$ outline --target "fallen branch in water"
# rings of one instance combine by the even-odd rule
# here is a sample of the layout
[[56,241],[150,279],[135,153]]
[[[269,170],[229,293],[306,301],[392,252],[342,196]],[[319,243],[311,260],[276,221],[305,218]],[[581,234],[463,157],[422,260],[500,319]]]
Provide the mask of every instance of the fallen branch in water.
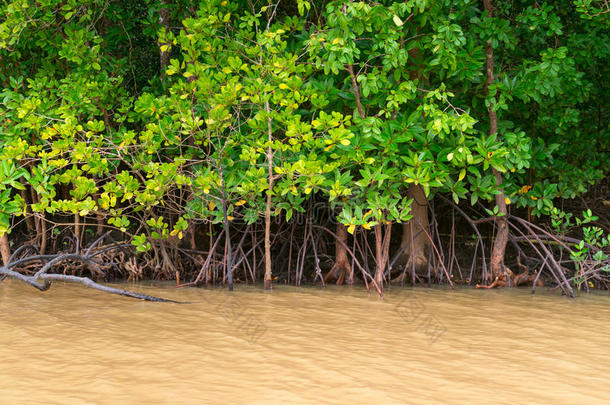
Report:
[[[178,303],[176,301],[133,292],[103,285],[93,281],[89,278],[63,274],[49,274],[48,271],[55,265],[63,261],[68,260],[77,261],[97,269],[104,264],[94,259],[100,252],[96,253],[92,253],[92,249],[103,239],[110,233],[106,233],[96,240],[86,252],[84,255],[76,253],[67,253],[51,255],[39,255],[29,256],[19,260],[15,260],[18,254],[29,248],[35,250],[35,248],[29,245],[23,246],[16,250],[10,258],[6,266],[0,266],[0,281],[5,277],[9,277],[17,279],[27,283],[41,291],[45,291],[49,289],[53,281],[60,281],[83,284],[87,287],[99,290],[105,292],[148,301],[157,302],[171,302]],[[11,270],[22,264],[37,261],[44,263],[40,270],[32,276],[28,276],[13,270]],[[105,265],[114,265],[114,263],[108,263]],[[122,246],[118,245],[117,248]]]

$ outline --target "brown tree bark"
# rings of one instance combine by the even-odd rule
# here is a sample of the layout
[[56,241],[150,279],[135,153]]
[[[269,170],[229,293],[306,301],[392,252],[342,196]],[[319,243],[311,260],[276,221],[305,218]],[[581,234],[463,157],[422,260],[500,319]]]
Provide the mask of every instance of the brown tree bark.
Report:
[[7,267],[9,260],[11,253],[10,249],[10,245],[8,237],[9,236],[5,233],[4,235],[0,236],[0,253],[2,257],[3,265]]
[[24,185],[25,189],[20,191],[21,196],[24,201],[26,205],[26,212],[25,216],[27,233],[30,235],[35,233],[36,229],[34,218],[31,211],[30,206],[30,199],[31,194],[28,191],[29,186],[27,185],[22,181],[23,186]]
[[[161,3],[162,7],[159,11],[159,22],[168,32],[170,28],[170,11],[165,0],[162,0]],[[163,77],[167,76],[165,72],[169,64],[170,60],[170,53],[169,49],[164,52],[161,48],[160,53],[160,66],[161,76]],[[163,45],[159,44],[161,46]]]
[[[45,213],[43,210],[43,212],[34,214],[32,215],[34,220],[36,234],[39,245],[39,254],[43,255],[46,253],[47,237],[47,227]],[[39,198],[38,193],[33,189],[35,188],[30,188],[31,194],[31,198],[32,204],[39,204]]]
[[[499,216],[496,217],[497,233],[493,244],[490,263],[492,278],[499,277],[504,274],[504,260],[509,231],[506,219],[507,212],[506,197],[502,186],[502,174],[492,167],[492,172],[494,176],[499,192],[495,197],[496,204],[498,208]],[[494,81],[494,52],[491,40],[487,40],[486,47],[486,74],[487,78],[486,82],[487,92]],[[498,119],[496,111],[494,111],[492,103],[489,104],[488,111],[490,124],[489,135],[497,134],[498,128]],[[493,17],[493,6],[490,0],[484,0],[484,5],[488,18]]]
[[384,273],[388,264],[389,256],[389,247],[391,236],[392,223],[388,222],[387,224],[379,224],[374,227],[375,236],[376,258],[376,267],[375,280],[380,290],[383,290]]
[[39,221],[40,227],[40,241],[39,254],[43,255],[46,253],[47,237],[47,229],[46,220],[44,212],[40,215]]
[[345,250],[344,245],[347,245],[348,235],[347,229],[342,223],[337,223],[336,230],[335,253],[335,263],[332,269],[328,273],[324,281],[327,282],[332,278],[336,278],[336,284],[341,285],[345,282],[348,284],[354,284],[354,274],[352,266],[350,264],[346,249]]
[[430,247],[430,241],[425,232],[429,230],[428,200],[423,189],[420,185],[411,184],[409,188],[409,197],[413,199],[411,209],[412,219],[402,225],[402,231],[401,250],[404,248],[400,263],[414,264],[407,259],[413,260],[416,270],[420,270],[427,267],[428,258],[427,251]]
[[99,236],[103,235],[105,222],[103,214],[99,210],[96,214],[96,236],[100,237]]
[[81,237],[81,230],[80,217],[79,213],[75,213],[77,214],[74,214],[74,232],[76,240],[75,241],[76,247],[75,245],[75,250],[78,252],[82,244]]

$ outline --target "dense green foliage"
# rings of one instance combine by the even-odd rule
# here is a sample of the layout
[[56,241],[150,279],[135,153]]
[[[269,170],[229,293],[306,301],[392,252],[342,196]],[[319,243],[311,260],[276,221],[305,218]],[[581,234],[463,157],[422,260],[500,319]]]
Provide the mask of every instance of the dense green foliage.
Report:
[[[182,244],[184,235],[209,222],[228,230],[264,220],[266,210],[288,224],[312,202],[324,201],[349,232],[409,220],[411,201],[407,192],[411,183],[422,187],[430,199],[439,192],[459,204],[473,205],[482,202],[491,216],[498,213],[493,197],[500,191],[491,169],[503,174],[502,188],[511,207],[528,209],[532,215],[551,215],[558,200],[577,197],[608,175],[610,144],[608,70],[610,51],[610,22],[603,1],[498,2],[490,19],[481,2],[467,0],[345,1],[269,1],[209,0],[196,4],[187,1],[7,0],[0,2],[0,233],[13,235],[14,229],[38,230],[38,241],[76,230],[80,240],[104,228],[119,230],[142,254]],[[490,40],[495,52],[495,82],[487,88],[485,76],[485,45]],[[488,105],[498,113],[498,134],[489,135]],[[162,277],[174,277],[164,264]]]

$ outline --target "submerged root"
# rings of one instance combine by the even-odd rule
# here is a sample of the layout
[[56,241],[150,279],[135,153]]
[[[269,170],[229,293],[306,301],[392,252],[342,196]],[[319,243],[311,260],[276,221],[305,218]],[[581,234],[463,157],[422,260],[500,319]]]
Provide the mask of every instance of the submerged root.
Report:
[[505,268],[506,274],[495,277],[494,281],[489,285],[476,284],[475,288],[480,289],[489,289],[505,287],[518,287],[524,285],[532,285],[535,283],[536,286],[540,287],[544,286],[543,282],[538,278],[538,272],[533,273],[535,274],[530,274],[528,270],[522,273],[515,275],[509,268]]

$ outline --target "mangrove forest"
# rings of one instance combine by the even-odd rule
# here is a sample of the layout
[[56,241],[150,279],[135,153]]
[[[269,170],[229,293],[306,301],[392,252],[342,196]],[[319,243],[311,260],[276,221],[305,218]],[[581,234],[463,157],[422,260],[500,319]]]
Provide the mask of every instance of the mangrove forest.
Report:
[[371,293],[382,295],[391,286],[470,286],[482,289],[527,287],[569,296],[610,287],[610,70],[610,2],[601,0],[511,1],[438,0],[374,1],[320,0],[4,0],[0,6],[0,278],[13,278],[44,291],[56,282],[70,282],[146,300],[165,300],[111,286],[113,281],[168,281],[178,287],[237,288],[251,283],[266,291],[285,286],[363,285]]

